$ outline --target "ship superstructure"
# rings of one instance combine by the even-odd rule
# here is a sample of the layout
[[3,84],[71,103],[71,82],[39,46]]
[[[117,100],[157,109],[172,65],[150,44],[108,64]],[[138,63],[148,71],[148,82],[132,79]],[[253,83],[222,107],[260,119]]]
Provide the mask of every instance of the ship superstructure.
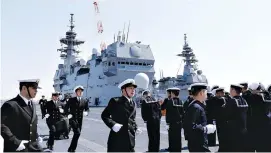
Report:
[[70,25],[70,29],[66,33],[66,37],[59,40],[62,45],[66,46],[56,50],[61,52],[60,56],[64,62],[63,64],[59,64],[54,77],[54,84],[53,86],[55,90],[61,92],[63,95],[68,94],[73,95],[74,93],[73,88],[78,85],[82,85],[85,88],[83,96],[89,100],[90,105],[102,106],[106,106],[110,99],[110,98],[120,96],[121,94],[118,84],[128,78],[134,78],[136,74],[142,72],[148,75],[151,84],[155,74],[154,66],[155,60],[150,45],[145,45],[138,41],[131,43],[127,41],[124,33],[119,32],[115,41],[100,52],[96,49],[93,48],[91,58],[87,61],[79,58],[80,51],[76,48],[85,42],[75,38],[77,34],[74,31],[73,14],[71,14]]

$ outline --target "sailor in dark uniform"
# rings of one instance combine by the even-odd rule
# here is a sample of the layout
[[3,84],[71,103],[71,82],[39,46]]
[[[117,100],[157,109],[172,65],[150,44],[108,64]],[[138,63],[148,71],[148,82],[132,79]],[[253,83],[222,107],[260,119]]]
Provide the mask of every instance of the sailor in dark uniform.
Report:
[[252,83],[250,86],[251,93],[247,98],[247,102],[249,106],[250,113],[248,115],[248,132],[249,136],[247,140],[249,140],[248,144],[249,148],[248,152],[271,152],[271,147],[270,142],[265,140],[270,139],[271,135],[271,99],[266,99],[267,97],[265,96],[266,92],[264,92],[264,88],[261,87],[259,83]]
[[42,115],[42,119],[43,119],[45,114],[44,110],[47,100],[46,100],[44,95],[42,95],[42,100],[41,98],[39,102]]
[[[207,93],[206,108],[207,124],[215,124],[216,120],[215,122],[215,113],[217,109],[217,97],[215,96],[216,94],[216,89],[220,88],[219,87],[218,85],[214,85],[211,89],[211,92]],[[208,145],[211,146],[216,146],[216,132],[209,134],[208,135]]]
[[180,90],[179,88],[169,88],[168,91],[169,91],[171,95],[171,99],[166,102],[168,103],[164,103],[161,105],[165,105],[162,107],[166,109],[166,122],[168,126],[168,133],[169,147],[169,151],[172,152],[181,152],[182,148],[182,142],[181,131],[183,127],[183,122],[182,124],[184,112],[183,109],[183,102],[178,98]]
[[76,97],[70,98],[67,102],[64,110],[66,115],[67,113],[69,121],[71,127],[73,130],[74,134],[69,148],[68,147],[68,152],[75,152],[76,148],[77,148],[78,140],[80,136],[81,132],[83,119],[83,115],[86,116],[88,115],[89,109],[88,102],[83,98],[82,97],[84,89],[84,87],[79,85],[74,88],[74,91],[76,95]]
[[[194,100],[193,97],[192,93],[191,92],[191,86],[189,86],[188,91],[189,95],[187,99],[184,103],[183,107],[184,111],[184,115],[185,114],[188,108],[188,107],[193,100]],[[186,141],[187,139],[187,134],[184,128],[184,135]],[[183,116],[185,117],[185,115]],[[185,120],[185,118],[183,119]]]
[[183,105],[184,109],[184,111],[185,113],[189,105],[193,100],[193,97],[191,91],[191,86],[189,86],[188,91],[189,94],[186,101],[184,103],[184,107]]
[[39,152],[43,151],[40,145],[42,138],[38,136],[37,130],[37,126],[38,118],[36,112],[36,107],[37,106],[33,105],[32,98],[35,98],[37,92],[39,80],[35,79],[30,80],[21,80],[19,87],[20,92],[18,96],[4,103],[1,108],[1,135],[4,140],[4,152],[14,152],[18,151],[27,152]]
[[151,95],[150,91],[146,90],[142,92],[143,96],[141,100],[141,115],[146,125],[149,139],[148,152],[159,152],[160,148],[160,129],[161,111],[161,107],[158,101],[154,99]]
[[217,134],[219,143],[219,147],[218,152],[224,152],[225,149],[226,151],[227,141],[227,128],[226,124],[227,124],[225,109],[225,106],[227,99],[225,96],[225,92],[223,87],[220,87],[214,90],[215,96],[213,99],[215,105],[214,106],[213,114],[215,122],[217,129]]
[[187,133],[188,141],[188,148],[189,152],[210,152],[209,148],[208,147],[208,141],[207,134],[216,132],[216,126],[212,124],[207,124],[207,119],[205,111],[205,105],[204,103],[207,98],[207,85],[202,83],[196,83],[191,85],[191,91],[194,99],[188,107],[187,111],[185,114],[184,126]]
[[233,152],[231,151],[238,152],[246,152],[248,147],[247,146],[247,140],[246,142],[247,134],[247,117],[248,105],[245,99],[240,95],[242,91],[243,86],[242,86],[238,84],[232,84],[230,87],[230,94],[232,98],[228,99],[225,105],[225,114],[227,114],[226,121],[227,119],[227,127],[228,141],[227,145],[229,145],[225,148],[229,149],[225,152]]
[[119,97],[111,98],[109,102],[107,107],[104,110],[101,115],[101,117],[105,124],[111,129],[110,132],[107,144],[107,151],[110,152],[135,152],[134,148],[135,146],[135,137],[136,133],[140,133],[142,131],[137,128],[136,120],[135,122],[136,113],[136,109],[135,102],[131,99],[134,97],[135,93],[135,89],[137,86],[134,79],[128,79],[120,83],[118,87],[121,89],[122,95],[123,96]]
[[48,101],[46,104],[45,112],[46,112],[45,116],[47,125],[48,125],[49,129],[49,139],[47,143],[47,145],[48,149],[53,150],[54,142],[55,137],[57,132],[56,123],[61,120],[60,119],[64,117],[64,116],[60,114],[64,112],[64,107],[61,102],[60,102],[58,98],[60,94],[61,93],[55,92],[56,93],[52,93],[52,100]]

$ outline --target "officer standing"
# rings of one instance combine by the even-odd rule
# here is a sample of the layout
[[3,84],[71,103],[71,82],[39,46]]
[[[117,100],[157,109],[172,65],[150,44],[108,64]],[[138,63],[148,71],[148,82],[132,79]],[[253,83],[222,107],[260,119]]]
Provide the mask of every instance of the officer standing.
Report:
[[20,92],[18,96],[4,103],[1,108],[1,135],[4,140],[4,152],[13,152],[17,151],[32,152],[39,152],[43,151],[40,145],[42,139],[38,135],[37,130],[37,126],[38,118],[36,112],[36,108],[31,99],[36,97],[37,91],[41,87],[38,87],[39,79],[32,79],[30,80],[21,80],[19,84],[19,88]]
[[246,142],[247,134],[247,117],[248,105],[245,99],[240,95],[242,91],[243,86],[242,86],[238,84],[232,84],[230,87],[230,94],[232,98],[228,99],[225,105],[225,114],[227,114],[227,127],[228,141],[227,145],[229,145],[225,148],[230,149],[226,151],[228,152],[232,152],[230,151],[239,152],[246,152],[248,147]]
[[64,117],[60,114],[64,112],[64,107],[61,103],[58,98],[60,94],[57,92],[54,93],[52,93],[52,100],[47,102],[45,110],[46,114],[45,115],[46,121],[49,128],[49,138],[47,144],[48,149],[53,150],[54,142],[55,137],[57,132],[56,125],[57,122],[61,120],[60,119]]
[[42,120],[44,118],[45,112],[44,111],[47,100],[46,100],[44,95],[42,95],[42,100],[41,98],[39,102],[42,115]]
[[208,141],[207,134],[213,133],[217,130],[216,129],[215,125],[211,124],[207,124],[207,119],[205,111],[205,105],[204,103],[207,98],[207,85],[202,83],[196,83],[191,85],[191,91],[194,99],[188,107],[187,111],[185,114],[184,126],[187,133],[188,141],[188,148],[189,152],[210,152],[209,148],[208,147]]
[[88,101],[82,98],[84,87],[79,85],[74,88],[74,92],[76,93],[76,97],[70,98],[66,104],[65,107],[65,114],[69,115],[68,116],[69,121],[70,125],[73,130],[74,134],[69,148],[68,147],[68,152],[75,152],[76,148],[77,148],[78,140],[79,139],[82,127],[83,115],[86,116],[88,115],[89,110]]
[[161,112],[161,108],[159,102],[152,97],[150,91],[146,90],[142,92],[143,96],[141,100],[141,115],[143,120],[146,125],[149,139],[148,152],[159,152],[160,148],[160,128]]
[[135,88],[137,88],[137,86],[134,79],[128,79],[120,83],[118,87],[121,89],[122,95],[123,96],[119,97],[111,98],[109,102],[107,107],[104,110],[101,115],[101,117],[105,124],[111,129],[107,143],[108,147],[107,151],[110,152],[135,152],[134,148],[135,146],[135,134],[141,132],[137,127],[137,125],[135,121],[136,113],[136,109],[135,102],[131,99],[134,97],[135,93]]
[[189,95],[188,95],[187,99],[184,104],[184,111],[185,113],[190,103],[193,101],[193,97],[191,91],[191,86],[189,86],[188,91]]
[[170,92],[171,98],[171,99],[167,101],[167,103],[162,103],[163,109],[166,109],[166,122],[168,126],[168,133],[169,147],[169,151],[172,152],[181,152],[182,148],[182,142],[181,131],[183,127],[182,122],[184,113],[183,108],[183,102],[178,98],[180,90],[179,88],[170,88],[166,91]]

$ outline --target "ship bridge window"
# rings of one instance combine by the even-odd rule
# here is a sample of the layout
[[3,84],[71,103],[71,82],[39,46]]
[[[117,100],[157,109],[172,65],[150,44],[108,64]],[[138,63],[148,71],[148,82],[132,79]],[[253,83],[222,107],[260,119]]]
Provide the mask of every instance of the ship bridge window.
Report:
[[111,62],[110,63],[109,61],[108,66],[111,66]]
[[121,62],[121,64],[125,64],[125,62]]
[[120,64],[120,62],[117,63]]
[[112,66],[115,66],[115,62],[112,62]]
[[130,61],[130,65],[133,65],[135,63],[131,62]]
[[129,62],[126,62],[126,65],[129,65]]
[[135,63],[135,65],[138,65],[138,63]]
[[143,63],[143,66],[146,66],[146,63]]
[[77,71],[77,76],[89,73],[90,69],[88,68],[82,68]]
[[140,63],[138,64],[142,66],[142,63]]

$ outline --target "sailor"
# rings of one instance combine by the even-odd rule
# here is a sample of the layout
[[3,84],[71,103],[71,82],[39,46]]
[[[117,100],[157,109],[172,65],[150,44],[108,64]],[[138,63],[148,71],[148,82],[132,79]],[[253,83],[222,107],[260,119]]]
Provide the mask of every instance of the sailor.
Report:
[[70,145],[68,149],[68,152],[75,152],[76,148],[77,148],[78,140],[80,136],[82,128],[83,116],[87,116],[89,112],[89,108],[88,103],[82,96],[83,95],[84,87],[80,85],[74,88],[74,91],[76,95],[76,97],[70,98],[67,102],[64,110],[66,115],[67,113],[69,121],[69,122],[74,134]]
[[216,126],[212,124],[207,124],[207,119],[205,111],[205,105],[204,103],[207,98],[207,85],[203,83],[196,83],[191,85],[191,91],[194,99],[188,107],[187,111],[185,114],[184,126],[187,133],[188,141],[188,148],[189,152],[210,152],[209,148],[208,147],[208,141],[207,134],[214,133],[216,130]]
[[188,91],[189,94],[186,101],[184,103],[184,111],[185,113],[189,105],[193,100],[193,97],[191,91],[191,86],[189,86]]
[[243,83],[238,83],[242,86],[243,86],[242,90],[242,94],[248,91],[248,83],[246,82],[241,82]]
[[[217,109],[217,98],[215,97],[216,93],[216,89],[220,88],[219,87],[218,85],[214,85],[211,89],[211,90],[208,94],[207,92],[206,108],[207,124],[215,124],[216,120],[215,122],[215,112]],[[216,146],[216,132],[209,134],[208,135],[208,145],[211,146]]]
[[47,125],[48,125],[49,129],[49,138],[47,144],[47,148],[51,150],[53,150],[54,142],[55,137],[57,132],[56,123],[59,121],[65,116],[61,115],[61,113],[64,113],[64,107],[61,102],[60,102],[58,98],[60,94],[61,93],[56,92],[52,93],[52,100],[48,101],[46,104],[45,112],[46,112],[45,116]]
[[250,86],[251,94],[246,98],[248,98],[247,102],[251,111],[250,110],[250,114],[248,114],[248,135],[249,135],[247,140],[249,140],[248,144],[249,148],[248,152],[256,152],[254,151],[261,152],[271,152],[271,149],[270,142],[266,141],[266,140],[270,139],[271,135],[271,123],[270,125],[271,118],[270,113],[271,115],[271,99],[268,99],[263,95],[267,93],[263,91],[265,89],[261,87],[259,83],[251,83]]
[[44,118],[45,114],[44,109],[45,111],[45,107],[47,100],[46,100],[44,95],[42,95],[42,100],[41,98],[39,102],[42,115],[42,120]]
[[226,150],[225,146],[227,146],[227,125],[226,127],[227,122],[225,114],[226,114],[225,111],[224,107],[226,103],[227,99],[226,97],[225,99],[225,92],[223,87],[220,87],[214,90],[215,96],[213,99],[215,105],[214,106],[213,110],[215,122],[217,129],[217,134],[219,143],[219,147],[218,152],[226,152],[223,150]]
[[135,102],[131,99],[134,97],[135,93],[135,88],[137,88],[137,86],[134,79],[128,79],[119,84],[118,88],[122,89],[121,90],[122,96],[120,97],[111,98],[109,102],[107,107],[102,111],[101,117],[105,124],[111,129],[108,140],[107,144],[108,146],[107,151],[110,152],[135,152],[134,148],[135,146],[135,134],[141,132],[137,127],[136,120],[135,122],[136,113],[136,109]]
[[143,120],[146,125],[149,139],[148,152],[159,152],[160,148],[160,129],[161,111],[161,107],[158,101],[154,99],[151,95],[150,91],[146,90],[142,92],[141,107],[141,115]]
[[179,96],[180,89],[175,87],[173,88],[169,88],[168,91],[170,92],[171,98],[171,99],[167,101],[165,108],[167,110],[166,113],[166,121],[168,128],[168,133],[169,147],[169,151],[172,152],[181,152],[182,148],[182,142],[181,131],[183,127],[183,123],[182,122],[184,113],[183,108],[183,102],[179,99],[178,95]]
[[230,86],[230,94],[232,98],[228,99],[225,105],[225,111],[227,123],[227,133],[228,137],[227,139],[229,140],[227,144],[228,146],[226,147],[228,150],[224,152],[232,152],[230,151],[239,152],[246,152],[247,150],[247,144],[246,140],[247,134],[247,117],[248,105],[245,99],[240,95],[242,91],[243,88],[244,87],[238,84],[233,84],[231,85]]
[[19,87],[20,93],[14,98],[4,103],[1,108],[1,135],[4,140],[4,152],[14,152],[18,151],[29,152],[39,152],[43,151],[40,145],[42,138],[38,136],[37,130],[37,126],[38,118],[36,112],[36,107],[37,106],[33,105],[32,98],[35,98],[37,91],[41,87],[38,87],[39,79],[31,79],[27,80],[23,80],[19,81]]

